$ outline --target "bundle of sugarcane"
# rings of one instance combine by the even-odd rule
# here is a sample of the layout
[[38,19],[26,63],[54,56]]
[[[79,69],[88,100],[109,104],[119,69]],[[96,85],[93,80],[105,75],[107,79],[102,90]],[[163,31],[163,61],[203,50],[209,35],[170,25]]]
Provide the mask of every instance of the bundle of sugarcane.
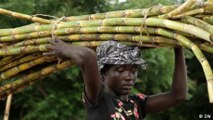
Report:
[[213,103],[213,74],[210,66],[202,51],[213,53],[213,0],[208,0],[207,2],[203,2],[196,0],[188,0],[181,5],[173,5],[167,6],[159,5],[144,9],[134,9],[101,13],[89,15],[67,17],[63,17],[58,19],[45,19],[37,16],[33,16],[2,9],[0,9],[0,14],[9,15],[18,18],[28,20],[33,22],[32,24],[15,28],[4,29],[0,29],[0,47],[1,45],[0,54],[1,58],[0,63],[0,80],[1,84],[0,91],[0,99],[38,81],[52,73],[73,65],[73,63],[69,60],[58,63],[56,56],[43,56],[42,53],[48,51],[47,46],[50,43],[47,41],[54,39],[56,36],[60,39],[68,43],[76,45],[94,48],[102,42],[106,40],[116,40],[131,45],[142,47],[148,47],[152,48],[163,47],[169,47],[184,46],[184,47],[192,50],[203,68],[207,82],[210,102]]

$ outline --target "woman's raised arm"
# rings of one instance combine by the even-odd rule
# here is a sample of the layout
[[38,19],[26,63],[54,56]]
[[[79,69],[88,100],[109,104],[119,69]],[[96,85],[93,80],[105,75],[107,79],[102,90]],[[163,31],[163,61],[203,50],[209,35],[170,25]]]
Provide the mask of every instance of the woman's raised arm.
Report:
[[155,95],[150,96],[147,101],[146,108],[145,106],[145,111],[146,113],[150,113],[162,111],[169,108],[186,99],[186,95],[187,91],[186,82],[187,76],[186,69],[185,60],[182,47],[177,47],[179,48],[174,48],[175,54],[175,66],[173,75],[173,79],[172,83],[171,90],[167,92]]
[[94,102],[95,102],[101,87],[101,81],[99,77],[99,74],[97,65],[96,52],[89,48],[85,47],[70,45],[69,45],[61,40],[57,39],[55,40],[51,40],[49,45],[48,48],[50,51],[45,53],[45,55],[49,55],[53,54],[60,57],[64,57],[69,58],[80,67],[82,72],[85,86],[85,93],[89,101],[93,103]]

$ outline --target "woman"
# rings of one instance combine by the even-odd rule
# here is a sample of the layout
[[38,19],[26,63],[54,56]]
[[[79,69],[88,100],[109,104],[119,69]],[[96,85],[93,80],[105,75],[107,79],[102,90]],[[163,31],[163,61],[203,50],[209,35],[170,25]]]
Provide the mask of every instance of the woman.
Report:
[[130,95],[131,91],[137,77],[138,69],[141,65],[145,69],[146,64],[139,54],[139,49],[136,47],[132,47],[119,43],[115,41],[107,41],[98,46],[96,52],[95,52],[89,48],[77,46],[69,45],[62,41],[57,39],[50,41],[51,45],[49,46],[50,52],[46,53],[46,55],[55,54],[59,56],[69,58],[80,67],[83,75],[84,83],[85,87],[83,97],[83,101],[85,105],[87,113],[88,120],[143,120],[146,114],[151,113],[162,111],[167,109],[173,106],[186,99],[186,69],[184,57],[183,52],[183,48],[181,47],[174,48],[175,56],[175,66],[171,90],[167,92],[155,95],[151,95],[147,96],[143,94],[134,95]]

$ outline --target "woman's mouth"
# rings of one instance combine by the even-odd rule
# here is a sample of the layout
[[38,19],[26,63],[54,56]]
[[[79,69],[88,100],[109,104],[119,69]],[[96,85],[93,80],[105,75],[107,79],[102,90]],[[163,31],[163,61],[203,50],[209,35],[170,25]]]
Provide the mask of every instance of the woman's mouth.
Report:
[[131,90],[132,86],[133,85],[124,85],[122,88],[126,90]]

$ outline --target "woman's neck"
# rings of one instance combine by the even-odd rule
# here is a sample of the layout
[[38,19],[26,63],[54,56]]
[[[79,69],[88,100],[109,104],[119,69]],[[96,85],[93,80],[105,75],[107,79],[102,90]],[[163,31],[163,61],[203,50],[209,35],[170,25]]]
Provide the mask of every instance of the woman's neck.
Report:
[[128,95],[118,95],[112,90],[107,86],[109,85],[104,85],[104,91],[109,94],[113,96],[114,96],[120,100],[124,101],[128,101]]

